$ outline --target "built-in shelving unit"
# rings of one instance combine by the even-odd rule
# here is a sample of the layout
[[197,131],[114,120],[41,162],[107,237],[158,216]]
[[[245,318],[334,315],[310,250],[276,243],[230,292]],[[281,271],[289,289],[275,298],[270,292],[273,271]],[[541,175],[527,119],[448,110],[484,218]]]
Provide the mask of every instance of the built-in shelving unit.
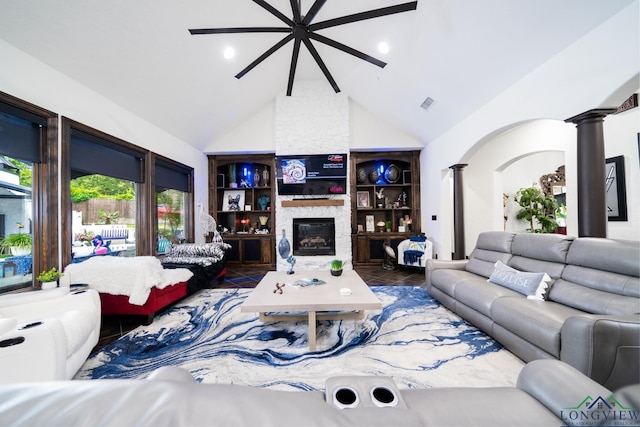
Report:
[[419,234],[421,230],[420,218],[419,151],[400,152],[351,152],[351,174],[352,226],[353,230],[352,239],[354,264],[380,263],[384,258],[383,243],[388,239],[392,247],[396,247],[399,242],[413,235]]
[[246,156],[234,155],[208,155],[209,167],[209,211],[214,215],[225,242],[232,246],[228,261],[249,264],[274,264],[275,236],[273,226],[275,222],[274,206],[275,200],[275,174],[273,154],[257,155]]

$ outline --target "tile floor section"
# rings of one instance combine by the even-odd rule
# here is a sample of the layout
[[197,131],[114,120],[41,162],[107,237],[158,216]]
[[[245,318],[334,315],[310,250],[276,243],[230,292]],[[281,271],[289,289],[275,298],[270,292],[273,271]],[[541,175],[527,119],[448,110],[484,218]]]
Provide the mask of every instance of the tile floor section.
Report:
[[[393,271],[385,270],[380,266],[359,266],[354,269],[369,286],[387,285],[392,286],[410,286],[425,285],[425,278],[424,269],[401,267]],[[105,316],[102,319],[100,339],[93,351],[95,352],[143,323],[144,318],[139,316]],[[227,266],[227,273],[224,283],[216,286],[224,288],[252,288],[256,286],[270,267],[254,267],[238,265]]]

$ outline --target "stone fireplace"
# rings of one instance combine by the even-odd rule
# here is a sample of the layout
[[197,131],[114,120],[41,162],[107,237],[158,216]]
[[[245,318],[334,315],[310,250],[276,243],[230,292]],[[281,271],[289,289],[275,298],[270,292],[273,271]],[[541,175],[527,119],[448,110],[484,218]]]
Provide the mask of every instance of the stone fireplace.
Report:
[[[296,81],[292,96],[285,96],[284,92],[276,97],[274,130],[276,155],[324,154],[333,153],[349,153],[350,149],[349,104],[347,96],[341,93],[336,94],[326,81],[302,81]],[[289,196],[276,194],[275,215],[276,244],[280,241],[281,231],[284,230],[296,260],[294,270],[328,270],[332,259],[341,259],[345,264],[345,269],[352,269],[351,226],[351,204],[350,193],[338,195],[328,195],[326,200],[315,200],[312,195]],[[295,245],[302,230],[293,225],[296,219],[313,220],[315,224],[313,230],[317,235],[322,227],[318,221],[327,219],[334,220],[332,237],[324,237],[324,233],[315,242],[308,240],[309,246],[296,249]],[[288,270],[290,265],[278,255],[276,265],[278,270]],[[314,247],[313,245],[322,243],[320,239],[333,240],[332,249]],[[306,236],[301,239],[314,239],[316,236]],[[292,206],[291,201],[301,202]]]
[[293,233],[292,244],[294,256],[307,256],[336,255],[335,242],[335,222],[333,218],[293,218]]

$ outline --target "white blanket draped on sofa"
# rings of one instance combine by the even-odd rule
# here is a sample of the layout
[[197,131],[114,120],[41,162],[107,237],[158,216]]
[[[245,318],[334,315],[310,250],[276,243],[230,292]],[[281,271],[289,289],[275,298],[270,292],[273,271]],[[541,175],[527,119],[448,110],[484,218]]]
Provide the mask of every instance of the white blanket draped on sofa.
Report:
[[194,275],[190,270],[181,268],[173,269],[164,269],[159,259],[151,256],[139,256],[135,257],[93,257],[83,262],[69,265],[65,268],[61,283],[66,284],[86,284],[100,293],[106,293],[114,295],[129,295],[129,303],[136,305],[144,305],[153,287],[161,289],[174,284],[187,281]]

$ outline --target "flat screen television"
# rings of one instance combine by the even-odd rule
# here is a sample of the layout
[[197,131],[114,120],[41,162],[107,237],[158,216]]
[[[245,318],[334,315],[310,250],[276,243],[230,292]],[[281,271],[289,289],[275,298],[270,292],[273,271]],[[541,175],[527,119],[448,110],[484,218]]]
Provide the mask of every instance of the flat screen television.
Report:
[[276,173],[278,193],[282,195],[300,195],[323,196],[335,194],[347,194],[347,154],[326,154],[322,155],[276,156]]

